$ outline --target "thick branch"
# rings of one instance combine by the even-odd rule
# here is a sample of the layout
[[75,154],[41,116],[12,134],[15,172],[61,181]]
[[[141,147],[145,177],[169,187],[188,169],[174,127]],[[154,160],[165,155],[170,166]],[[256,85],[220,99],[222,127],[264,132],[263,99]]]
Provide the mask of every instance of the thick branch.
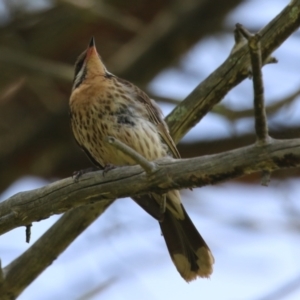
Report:
[[250,146],[214,155],[189,159],[158,161],[160,168],[150,182],[140,166],[124,167],[112,170],[103,178],[102,171],[84,174],[78,183],[71,178],[61,180],[42,188],[17,194],[0,204],[0,234],[4,233],[16,227],[26,225],[31,222],[43,219],[55,214],[59,214],[73,208],[98,201],[108,201],[118,198],[151,192],[162,193],[172,189],[198,187],[238,177],[263,170],[273,171],[282,168],[296,167],[300,165],[300,139],[293,140],[272,141],[270,145],[260,146]]

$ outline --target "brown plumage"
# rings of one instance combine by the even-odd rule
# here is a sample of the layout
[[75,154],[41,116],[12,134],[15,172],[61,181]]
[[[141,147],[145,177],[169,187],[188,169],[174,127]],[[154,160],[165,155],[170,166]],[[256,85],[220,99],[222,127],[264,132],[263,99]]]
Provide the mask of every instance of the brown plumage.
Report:
[[[87,50],[79,56],[75,66],[75,75],[73,88],[70,100],[70,108],[72,129],[76,140],[95,164],[103,168],[111,164],[116,166],[131,165],[136,164],[133,160],[104,141],[105,136],[112,136],[126,144],[150,161],[170,155],[176,158],[181,157],[169,133],[168,128],[163,119],[161,111],[155,102],[148,97],[144,92],[131,83],[115,76],[107,71],[95,47],[93,38]],[[159,223],[171,257],[178,271],[186,281],[190,281],[198,277],[208,277],[212,273],[213,257],[207,245],[195,227],[181,204],[180,195],[176,189],[167,193],[166,198],[166,210],[163,220]],[[162,196],[155,194],[142,196],[145,200],[161,202]]]

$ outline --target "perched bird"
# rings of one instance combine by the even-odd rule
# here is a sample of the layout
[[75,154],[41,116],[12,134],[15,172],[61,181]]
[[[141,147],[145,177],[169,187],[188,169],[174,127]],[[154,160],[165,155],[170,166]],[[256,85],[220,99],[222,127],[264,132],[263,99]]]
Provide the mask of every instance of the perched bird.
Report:
[[[111,136],[126,144],[150,161],[169,156],[179,158],[180,156],[175,144],[171,137],[167,126],[163,119],[162,113],[157,104],[135,85],[108,72],[96,50],[94,38],[92,38],[88,47],[78,58],[75,65],[75,74],[72,91],[69,103],[70,107],[71,124],[75,139],[96,166],[103,168],[109,165],[120,166],[136,164],[132,159],[106,142],[105,137]],[[159,224],[171,257],[180,275],[188,282],[198,277],[209,277],[213,270],[214,259],[209,248],[195,227],[181,203],[179,191],[173,190],[166,193],[166,210],[163,217]],[[163,195],[153,194],[142,196],[149,200],[161,202]]]

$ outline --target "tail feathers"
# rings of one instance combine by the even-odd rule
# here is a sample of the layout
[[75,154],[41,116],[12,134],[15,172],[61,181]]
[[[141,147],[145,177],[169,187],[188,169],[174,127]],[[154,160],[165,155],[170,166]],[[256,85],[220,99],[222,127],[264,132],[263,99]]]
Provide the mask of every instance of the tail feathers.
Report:
[[169,210],[165,211],[164,220],[159,223],[168,249],[171,257],[178,271],[184,279],[188,282],[200,277],[209,277],[213,270],[214,259],[209,248],[189,217],[182,205],[184,215],[184,219],[179,219]]

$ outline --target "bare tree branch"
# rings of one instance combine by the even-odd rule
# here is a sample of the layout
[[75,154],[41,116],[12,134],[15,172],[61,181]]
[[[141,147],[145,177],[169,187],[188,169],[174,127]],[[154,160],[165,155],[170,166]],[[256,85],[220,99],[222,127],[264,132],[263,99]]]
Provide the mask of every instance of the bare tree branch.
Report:
[[106,202],[119,198],[143,194],[150,192],[163,193],[169,190],[198,187],[216,183],[263,170],[273,171],[282,168],[298,167],[300,163],[300,139],[292,140],[272,140],[270,144],[260,146],[254,145],[214,155],[187,159],[164,159],[156,161],[159,167],[154,176],[148,177],[140,166],[119,167],[109,172],[103,177],[102,171],[88,173],[82,176],[78,183],[71,178],[66,178],[36,190],[19,193],[0,203],[0,234],[4,233],[19,226],[24,226],[31,222],[47,218],[52,215],[61,213],[80,206],[100,201]]

